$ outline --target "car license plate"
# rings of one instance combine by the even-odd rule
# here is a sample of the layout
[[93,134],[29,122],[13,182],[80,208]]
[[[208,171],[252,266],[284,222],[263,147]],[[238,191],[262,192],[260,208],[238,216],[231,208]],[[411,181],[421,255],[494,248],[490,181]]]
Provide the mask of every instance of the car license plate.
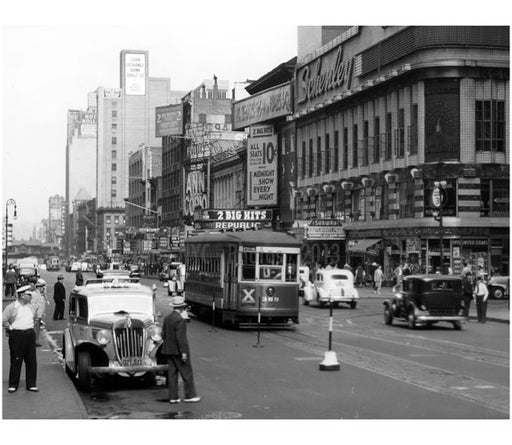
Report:
[[122,365],[125,366],[138,366],[143,364],[142,358],[125,358],[127,359],[122,359]]
[[343,286],[342,285],[342,282],[340,281],[338,282],[336,282],[336,286],[339,287]]

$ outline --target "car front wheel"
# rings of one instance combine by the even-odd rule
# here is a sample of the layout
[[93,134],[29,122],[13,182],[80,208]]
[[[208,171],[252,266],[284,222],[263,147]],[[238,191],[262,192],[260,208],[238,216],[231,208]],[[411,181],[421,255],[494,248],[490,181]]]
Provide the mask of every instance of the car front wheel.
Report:
[[78,384],[80,388],[85,391],[89,391],[91,387],[91,377],[89,369],[91,365],[91,360],[89,351],[81,351],[78,353],[78,357],[77,364],[78,368],[77,372]]
[[495,299],[500,299],[504,298],[505,293],[502,288],[497,287],[493,287],[492,289],[491,287],[491,296]]
[[393,321],[393,317],[391,311],[391,309],[389,305],[385,305],[384,310],[384,321],[386,325],[391,325]]
[[414,309],[410,309],[408,313],[407,321],[408,323],[408,327],[411,329],[415,329],[416,325],[416,318],[414,313]]

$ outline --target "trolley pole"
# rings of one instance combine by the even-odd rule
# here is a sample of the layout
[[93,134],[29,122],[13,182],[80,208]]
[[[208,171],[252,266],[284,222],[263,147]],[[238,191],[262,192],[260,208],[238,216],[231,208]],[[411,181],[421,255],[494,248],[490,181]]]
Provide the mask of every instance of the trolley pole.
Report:
[[331,297],[329,303],[330,310],[329,311],[329,323],[328,346],[328,350],[324,354],[324,359],[319,366],[319,370],[324,371],[340,371],[340,365],[337,360],[336,353],[332,349],[332,340],[333,318],[333,302]]
[[209,332],[217,332],[217,330],[215,327],[215,297],[213,297],[212,308],[212,319],[211,323],[212,323],[211,327],[209,330]]
[[263,346],[260,342],[260,337],[261,313],[261,295],[258,299],[258,320],[257,327],[258,325],[257,332],[257,343],[252,347],[263,347]]

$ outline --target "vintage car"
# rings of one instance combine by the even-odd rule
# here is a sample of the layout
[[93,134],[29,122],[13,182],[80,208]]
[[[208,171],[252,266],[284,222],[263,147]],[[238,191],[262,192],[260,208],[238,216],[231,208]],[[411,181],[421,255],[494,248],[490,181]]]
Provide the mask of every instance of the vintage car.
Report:
[[384,321],[387,325],[391,325],[394,319],[405,320],[409,328],[413,329],[419,326],[430,326],[435,323],[443,321],[451,323],[456,330],[462,329],[461,323],[467,319],[464,315],[464,304],[461,278],[447,275],[428,274],[426,275],[410,275],[403,278],[402,290],[395,293],[393,298],[384,301]]
[[503,276],[493,275],[489,280],[487,284],[488,285],[489,295],[490,298],[498,299],[502,299],[509,296],[509,276]]
[[341,303],[348,304],[352,309],[356,309],[359,298],[358,290],[354,286],[354,276],[349,270],[333,268],[331,269],[321,269],[317,270],[313,278],[313,283],[304,287],[304,296],[303,301],[304,305],[309,305],[310,302],[316,302],[323,306],[332,302],[335,307]]
[[159,353],[162,344],[161,331],[159,324],[160,313],[156,313],[154,292],[149,288],[138,283],[120,282],[114,279],[112,282],[94,283],[74,288],[70,293],[68,325],[63,334],[63,356],[67,373],[77,380],[78,386],[85,391],[90,390],[95,380],[110,375],[118,375],[123,377],[142,378],[148,377],[153,380],[156,375],[165,376],[167,369],[164,358]]
[[129,270],[130,277],[134,278],[136,277],[140,278],[141,274],[140,268],[138,265],[132,264],[128,266],[128,272]]
[[28,284],[31,280],[35,280],[40,277],[39,269],[37,265],[29,264],[18,264],[15,268],[17,275],[18,283],[17,281],[17,286],[22,286]]
[[305,286],[310,284],[310,271],[309,267],[305,266],[300,266],[299,269],[299,289],[298,293],[299,297],[303,297],[304,295],[304,290]]

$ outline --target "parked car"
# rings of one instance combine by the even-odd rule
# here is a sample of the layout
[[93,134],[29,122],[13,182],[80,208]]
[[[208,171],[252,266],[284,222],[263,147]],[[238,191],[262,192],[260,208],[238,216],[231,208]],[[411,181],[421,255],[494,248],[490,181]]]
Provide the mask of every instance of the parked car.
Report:
[[32,278],[33,281],[40,277],[39,269],[37,266],[30,264],[20,264],[15,267],[16,272],[18,277],[18,281],[17,285],[22,286],[28,284]]
[[333,269],[318,269],[313,278],[313,283],[304,287],[304,297],[303,301],[304,305],[309,305],[310,302],[316,302],[323,306],[331,302],[337,307],[340,303],[348,304],[352,309],[356,309],[359,298],[358,290],[354,286],[354,276],[349,270],[335,268]]
[[509,276],[495,276],[497,275],[491,277],[487,284],[488,285],[489,295],[490,298],[498,299],[502,299],[508,297],[509,297]]
[[391,326],[394,319],[406,321],[409,328],[413,329],[419,326],[429,326],[442,321],[452,323],[454,328],[459,331],[462,327],[461,323],[467,319],[464,315],[464,303],[462,289],[462,281],[460,277],[433,274],[417,275],[404,276],[402,284],[402,290],[396,293],[392,299],[388,299],[383,302],[384,308],[384,323]]
[[70,271],[73,272],[77,272],[82,270],[82,263],[80,262],[72,262]]
[[128,270],[129,268],[129,273],[130,277],[136,278],[140,278],[141,274],[140,269],[138,265],[132,264],[133,265],[129,265]]
[[75,288],[70,292],[68,325],[63,334],[63,356],[67,373],[75,379],[81,389],[87,391],[91,389],[96,379],[100,379],[110,375],[133,378],[148,377],[152,379],[158,375],[165,376],[168,369],[165,358],[160,354],[162,343],[160,321],[161,314],[156,312],[154,295],[151,289],[138,283],[121,282],[114,280],[112,282],[96,283]]

